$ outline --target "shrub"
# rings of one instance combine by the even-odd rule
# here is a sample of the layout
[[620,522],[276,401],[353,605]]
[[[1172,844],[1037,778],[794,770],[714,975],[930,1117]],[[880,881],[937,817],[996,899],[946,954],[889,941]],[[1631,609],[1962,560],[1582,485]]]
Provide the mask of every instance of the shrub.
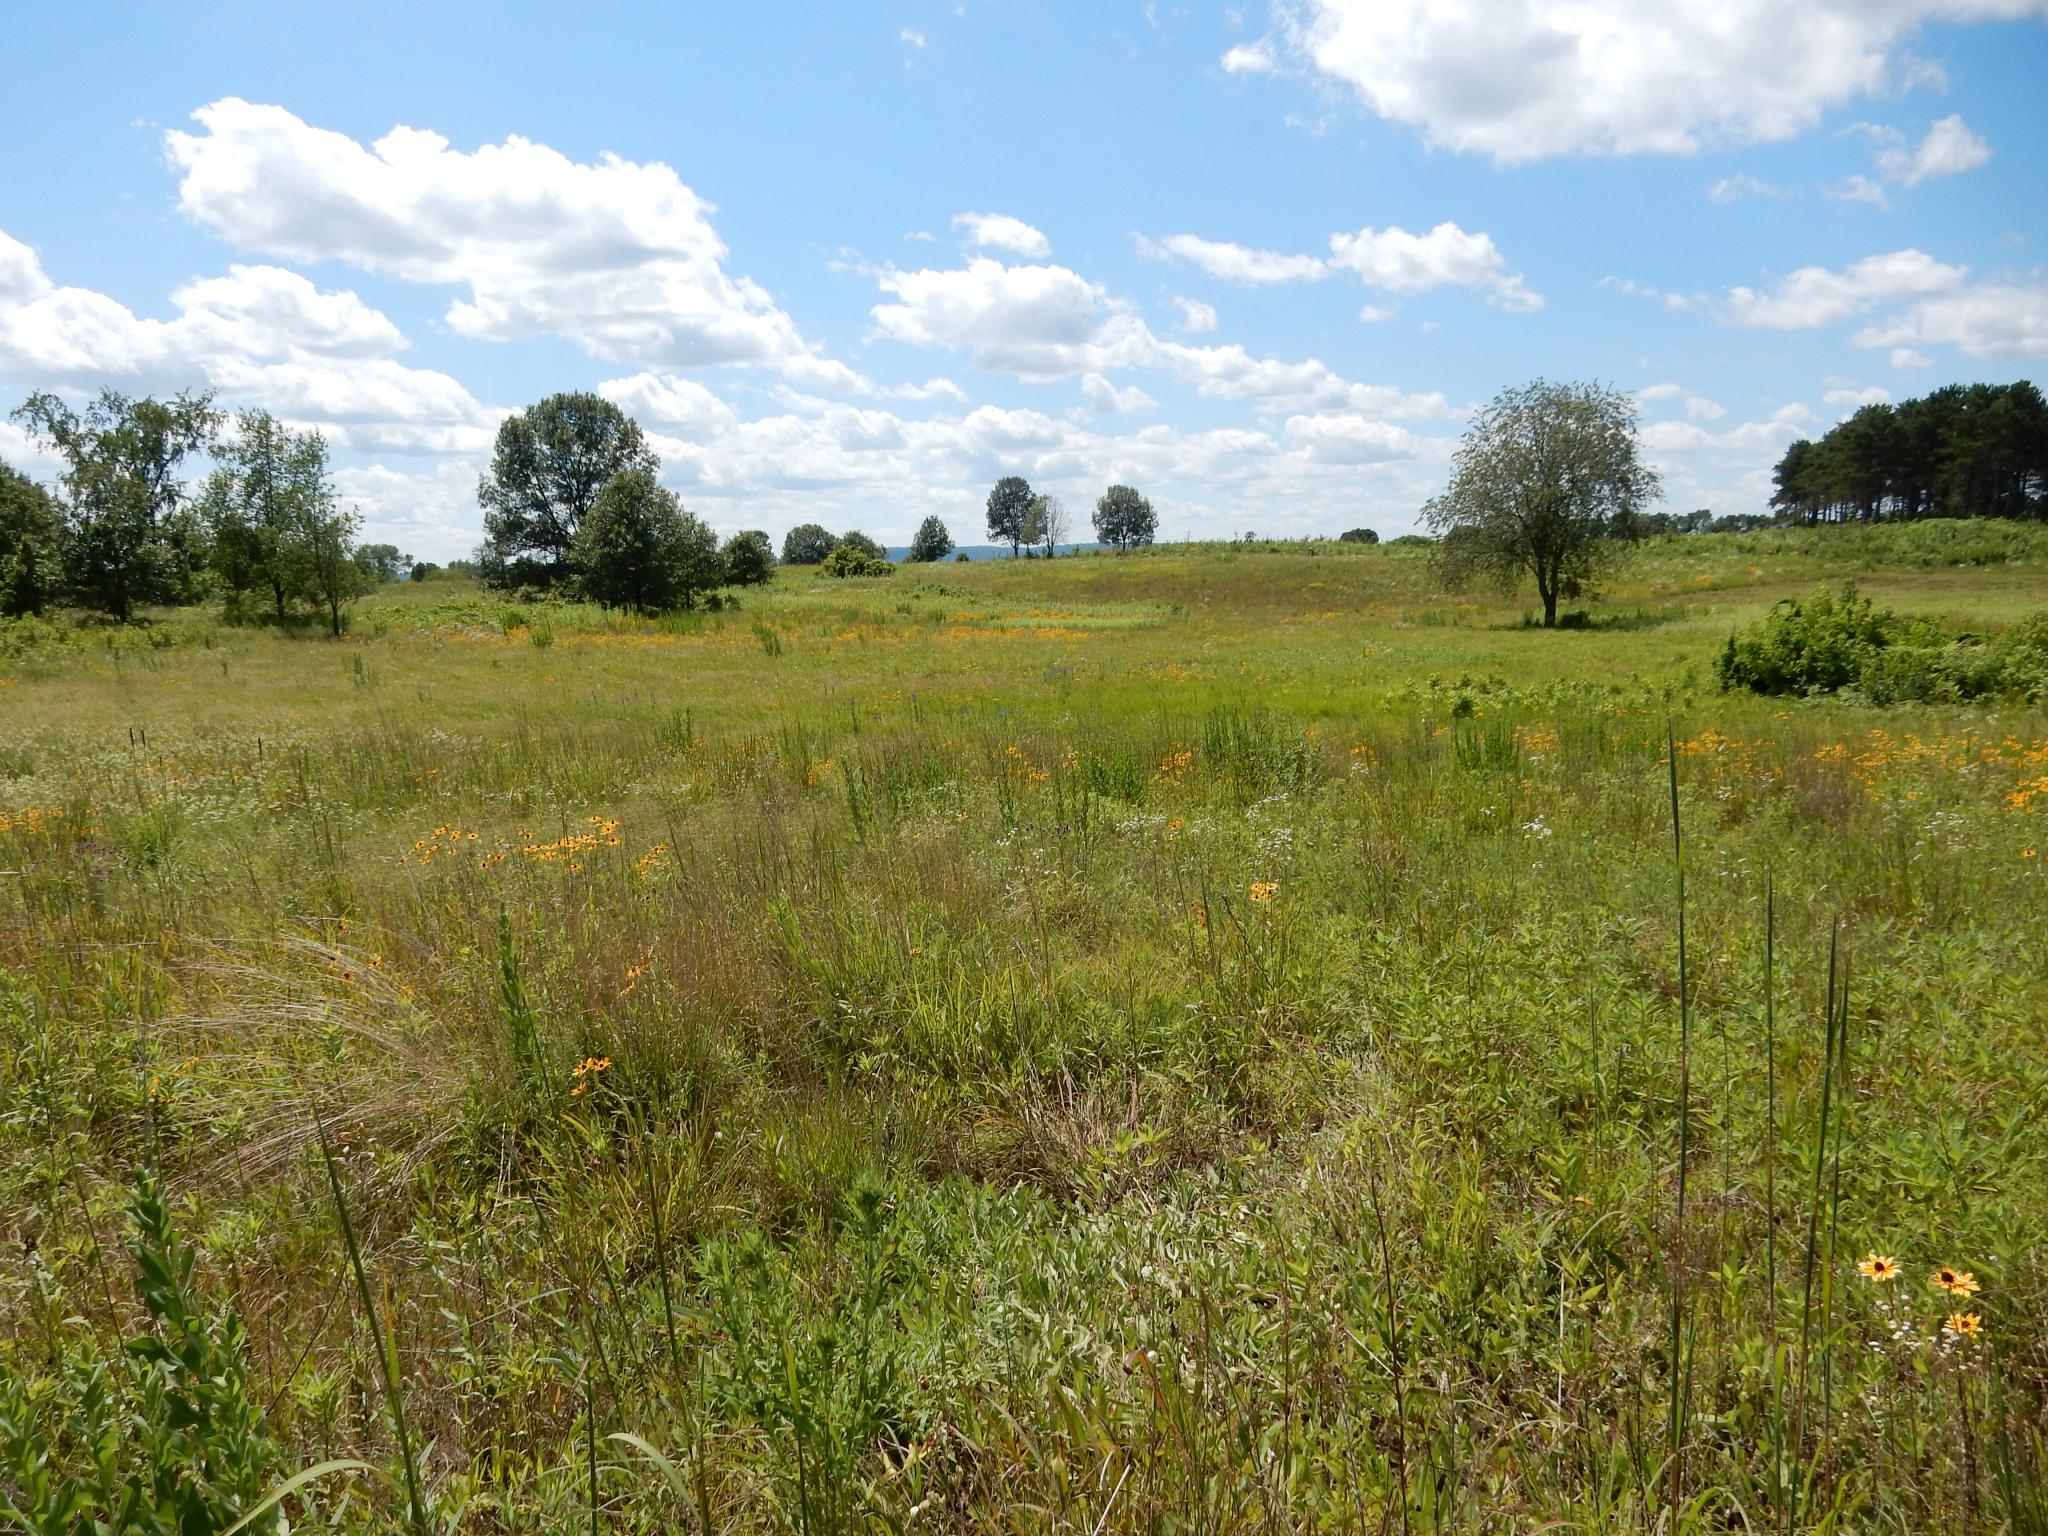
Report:
[[1875,704],[2005,697],[2036,701],[2048,696],[2048,613],[2036,614],[1996,636],[1956,632],[1931,619],[1905,619],[1858,596],[1852,582],[1837,596],[1822,591],[1804,600],[1784,599],[1759,624],[1730,636],[1714,667],[1723,690],[1741,689],[1769,695],[1817,695],[1853,688]]
[[823,573],[837,578],[884,576],[894,573],[895,566],[885,559],[870,554],[849,544],[842,543],[825,558],[820,568]]

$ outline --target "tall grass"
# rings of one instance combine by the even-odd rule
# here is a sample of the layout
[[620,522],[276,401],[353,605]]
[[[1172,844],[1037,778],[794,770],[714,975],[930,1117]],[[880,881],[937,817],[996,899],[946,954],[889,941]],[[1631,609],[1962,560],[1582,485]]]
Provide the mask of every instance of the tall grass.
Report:
[[[1623,600],[1676,615],[1643,631],[1523,635],[1510,605],[1459,610],[1406,554],[1186,553],[889,579],[858,595],[792,580],[673,631],[565,608],[510,617],[401,599],[345,642],[366,666],[308,668],[303,640],[238,633],[121,658],[47,651],[5,675],[0,789],[0,1437],[24,1427],[0,1492],[93,1477],[97,1382],[141,1325],[116,1233],[137,1162],[158,1161],[200,1294],[244,1320],[232,1352],[280,1452],[255,1494],[332,1459],[377,1464],[388,1481],[301,1483],[269,1508],[341,1529],[550,1530],[2039,1529],[2048,1153],[2031,1120],[2048,1087],[2040,824],[2048,729],[2041,715],[1729,699],[1700,684],[1732,617],[1770,598],[1772,565],[1709,540],[1651,553]],[[1863,578],[1889,602],[2000,607],[2007,570],[1910,565]],[[1936,1263],[1974,1271],[1979,1300],[1929,1286]],[[1862,1254],[1900,1258],[1895,1281],[1858,1273]],[[1810,584],[1807,542],[1772,547]]]

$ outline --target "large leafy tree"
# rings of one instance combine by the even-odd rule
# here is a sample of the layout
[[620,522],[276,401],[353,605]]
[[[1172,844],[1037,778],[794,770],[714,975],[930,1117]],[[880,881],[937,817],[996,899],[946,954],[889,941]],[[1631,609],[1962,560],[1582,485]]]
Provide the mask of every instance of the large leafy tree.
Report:
[[837,545],[837,538],[817,523],[804,523],[793,527],[785,536],[782,549],[782,562],[788,566],[820,565]]
[[1014,559],[1026,540],[1027,526],[1036,496],[1026,479],[1015,475],[1003,477],[994,485],[987,499],[987,532],[992,541],[1010,545]]
[[776,560],[773,546],[768,534],[759,530],[744,530],[731,536],[725,543],[722,554],[727,584],[740,587],[767,584],[772,578]]
[[40,484],[0,463],[0,616],[12,617],[40,613],[59,596],[62,524],[56,504]]
[[500,424],[489,472],[479,481],[478,498],[484,510],[486,558],[491,578],[499,584],[553,586],[577,575],[574,545],[583,517],[590,512],[601,490],[622,472],[642,472],[651,480],[660,465],[638,425],[615,404],[593,393],[560,393],[546,398]]
[[1449,487],[1424,507],[1425,520],[1443,539],[1441,553],[1446,575],[1455,581],[1481,575],[1510,590],[1525,577],[1534,577],[1547,626],[1555,626],[1559,599],[1586,591],[1637,535],[1637,517],[1659,490],[1658,476],[1641,461],[1636,435],[1636,405],[1631,397],[1595,384],[1538,382],[1501,392],[1472,422],[1453,459]]
[[263,409],[239,412],[233,433],[214,445],[215,466],[200,503],[209,529],[213,569],[234,606],[251,592],[263,592],[279,622],[285,620],[290,604],[318,599],[314,554],[316,533],[333,513],[326,445],[318,432],[294,432]]
[[1156,536],[1157,518],[1150,501],[1133,487],[1118,484],[1110,486],[1098,500],[1092,517],[1098,540],[1120,550],[1151,544]]
[[204,562],[204,532],[189,509],[179,471],[185,459],[211,445],[220,422],[210,394],[181,393],[166,401],[148,397],[134,399],[107,388],[80,414],[50,392],[35,393],[13,413],[33,437],[54,447],[64,460],[66,584],[79,601],[124,623],[142,605],[181,601],[191,596]]
[[928,563],[943,560],[954,551],[954,542],[943,521],[935,515],[925,517],[917,530],[909,547],[908,558],[912,563]]
[[693,606],[698,596],[722,584],[725,573],[715,535],[700,519],[683,509],[674,493],[659,485],[650,469],[634,468],[621,471],[602,486],[579,523],[572,551],[583,596],[600,603],[648,614]]

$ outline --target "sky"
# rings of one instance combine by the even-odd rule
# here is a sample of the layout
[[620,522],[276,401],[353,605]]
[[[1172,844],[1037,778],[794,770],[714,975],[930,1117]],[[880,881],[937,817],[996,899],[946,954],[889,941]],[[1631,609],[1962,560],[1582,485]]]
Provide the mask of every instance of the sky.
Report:
[[[897,0],[797,6],[207,3],[20,8],[0,32],[0,409],[44,387],[68,396],[203,389],[322,431],[366,536],[436,561],[466,555],[480,535],[475,486],[504,415],[557,390],[598,390],[640,420],[682,500],[723,533],[815,521],[900,544],[932,513],[963,543],[981,542],[987,488],[1010,472],[1059,497],[1080,529],[1105,485],[1129,482],[1153,498],[1163,539],[1414,531],[1474,408],[1531,378],[1595,380],[1634,395],[1668,510],[1763,511],[1777,455],[1869,401],[2048,374],[2048,0],[1308,0],[1218,6],[1157,0]],[[1,420],[0,459],[48,479],[55,461]]]

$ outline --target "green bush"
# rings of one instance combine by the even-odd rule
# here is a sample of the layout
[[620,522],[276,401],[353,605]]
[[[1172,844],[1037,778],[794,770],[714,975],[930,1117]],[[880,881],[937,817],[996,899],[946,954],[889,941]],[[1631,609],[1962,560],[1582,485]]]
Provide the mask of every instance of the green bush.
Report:
[[872,555],[848,542],[843,542],[827,555],[820,566],[824,574],[839,578],[852,577],[886,576],[892,574],[896,568],[888,560]]
[[1810,696],[1853,689],[1874,704],[2006,697],[2035,702],[2048,696],[2048,613],[2036,614],[1997,636],[1954,632],[1931,618],[1905,619],[1858,596],[1852,582],[1837,596],[1823,591],[1803,600],[1784,599],[1758,624],[1730,636],[1714,667],[1723,691],[1741,689],[1760,694]]

